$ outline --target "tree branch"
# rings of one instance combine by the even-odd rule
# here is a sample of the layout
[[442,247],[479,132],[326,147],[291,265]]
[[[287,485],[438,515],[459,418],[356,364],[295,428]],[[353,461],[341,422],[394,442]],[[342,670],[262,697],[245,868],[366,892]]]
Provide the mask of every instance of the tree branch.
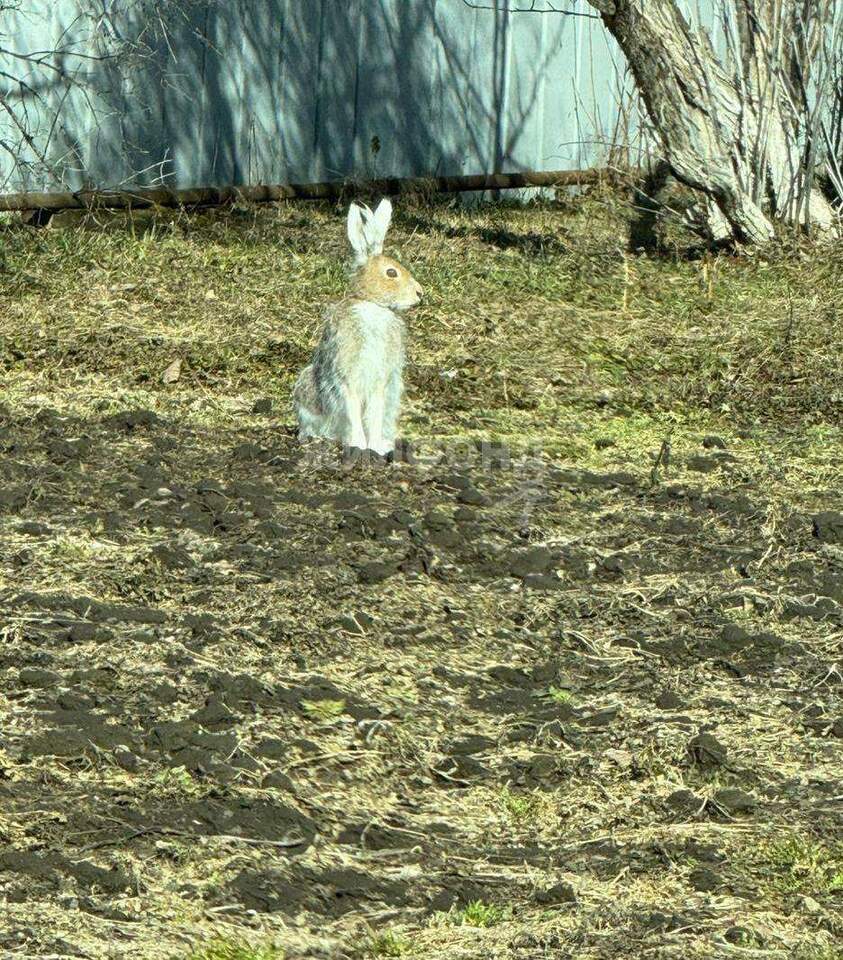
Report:
[[[530,6],[511,9],[503,8],[496,3],[486,4],[475,2],[471,0],[463,0],[464,5],[472,9],[517,13],[532,13],[545,14],[550,13],[587,19],[600,20],[600,14],[587,13],[575,10],[558,8],[551,0],[530,0]],[[545,6],[538,6],[542,2]]]

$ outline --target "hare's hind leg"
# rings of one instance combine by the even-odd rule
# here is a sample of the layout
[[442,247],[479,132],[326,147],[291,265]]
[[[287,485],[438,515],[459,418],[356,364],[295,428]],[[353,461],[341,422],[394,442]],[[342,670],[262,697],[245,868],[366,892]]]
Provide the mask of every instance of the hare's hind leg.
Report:
[[362,404],[358,393],[346,383],[336,378],[330,378],[327,387],[320,394],[316,394],[315,377],[310,367],[308,369],[316,400],[315,405],[308,402],[297,404],[301,438],[305,435],[320,437],[339,441],[347,446],[354,446],[363,449],[366,444],[362,421]]
[[315,381],[312,364],[302,370],[296,382],[293,392],[293,401],[299,428],[298,440],[303,441],[309,438],[326,436],[327,423],[326,418],[322,412]]
[[325,422],[325,418],[312,411],[304,409],[299,409],[298,414],[299,431],[298,437],[301,442],[311,438],[327,437]]

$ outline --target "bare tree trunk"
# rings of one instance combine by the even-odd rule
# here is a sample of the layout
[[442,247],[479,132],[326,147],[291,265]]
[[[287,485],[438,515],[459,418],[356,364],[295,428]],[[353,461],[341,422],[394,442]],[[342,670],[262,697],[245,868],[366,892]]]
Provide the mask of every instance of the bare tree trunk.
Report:
[[730,55],[724,64],[716,54],[706,33],[692,28],[679,9],[677,0],[589,0],[625,53],[667,161],[678,179],[710,196],[733,237],[742,242],[764,242],[774,237],[774,218],[834,233],[838,223],[833,209],[814,184],[814,155],[808,127],[815,105],[809,105],[807,92],[812,53],[835,0],[733,0],[734,19],[726,24]]

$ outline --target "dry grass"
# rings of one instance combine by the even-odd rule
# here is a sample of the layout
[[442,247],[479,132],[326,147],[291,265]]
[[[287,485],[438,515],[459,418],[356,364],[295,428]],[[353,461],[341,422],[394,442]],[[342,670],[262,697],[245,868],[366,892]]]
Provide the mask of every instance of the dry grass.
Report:
[[[634,258],[624,254],[622,217],[605,198],[568,211],[551,206],[470,211],[440,207],[399,211],[392,240],[395,248],[426,286],[431,297],[413,319],[415,380],[410,423],[462,435],[464,429],[545,438],[555,424],[592,414],[610,396],[609,410],[663,421],[708,419],[751,427],[764,420],[780,426],[838,421],[843,400],[840,366],[841,250],[784,247],[748,258]],[[296,367],[308,354],[319,326],[319,307],[342,291],[344,238],[340,221],[331,208],[309,205],[191,217],[163,215],[126,229],[124,217],[112,218],[101,230],[7,233],[4,239],[4,339],[8,389],[31,395],[75,385],[80,402],[95,403],[127,391],[164,401],[191,388],[219,404],[260,391],[285,402]],[[161,391],[160,372],[177,356],[185,363],[178,390]]]
[[[260,960],[299,956],[604,960],[733,957],[839,960],[841,878],[840,762],[843,547],[811,537],[811,515],[840,506],[842,248],[783,247],[747,258],[629,257],[624,250],[625,219],[620,199],[598,193],[578,202],[469,210],[437,203],[398,210],[392,245],[430,293],[414,315],[406,426],[420,463],[346,468],[300,454],[290,432],[289,389],[317,334],[320,307],[342,291],[344,228],[338,211],[319,205],[101,221],[94,229],[1,231],[0,424],[0,602],[3,606],[0,892],[9,914],[0,945],[13,955]],[[531,545],[553,553],[552,583],[532,583],[509,566]],[[479,460],[475,440],[490,439],[527,457],[499,470]],[[694,752],[691,738],[708,730],[728,750],[725,760]],[[149,410],[161,419],[131,429],[113,414]],[[723,439],[726,456],[700,446],[707,433]],[[181,378],[165,385],[162,371],[179,358]],[[255,400],[270,398],[272,414],[253,413]],[[459,473],[478,502],[452,486]],[[653,465],[668,436],[671,456]]]

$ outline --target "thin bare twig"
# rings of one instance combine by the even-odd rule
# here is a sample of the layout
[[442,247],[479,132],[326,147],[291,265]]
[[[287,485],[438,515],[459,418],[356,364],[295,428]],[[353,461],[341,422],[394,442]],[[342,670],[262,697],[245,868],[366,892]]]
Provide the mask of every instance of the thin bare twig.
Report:
[[[464,5],[473,9],[485,10],[508,13],[530,13],[545,14],[550,13],[587,19],[601,20],[601,15],[557,7],[549,0],[530,0],[530,6],[510,9],[494,4],[484,4],[478,3],[473,0],[463,0]],[[543,3],[542,7],[537,5]]]
[[671,426],[662,443],[660,449],[650,473],[650,480],[651,486],[656,486],[659,479],[658,475],[660,466],[664,465],[665,467],[669,464],[671,448],[671,440],[674,430]]

